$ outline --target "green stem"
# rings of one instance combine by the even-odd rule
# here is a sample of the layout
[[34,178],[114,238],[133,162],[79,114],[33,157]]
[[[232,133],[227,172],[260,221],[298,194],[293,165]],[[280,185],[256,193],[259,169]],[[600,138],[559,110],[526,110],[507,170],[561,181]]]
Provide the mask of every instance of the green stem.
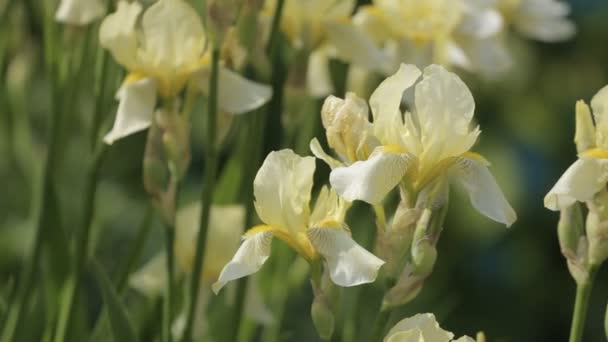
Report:
[[55,26],[52,19],[49,15],[51,8],[45,8],[46,15],[44,25],[44,47],[46,67],[51,83],[51,103],[49,143],[46,160],[42,172],[42,185],[38,199],[38,214],[32,254],[25,267],[23,278],[18,290],[16,304],[11,306],[0,337],[0,342],[12,342],[18,325],[23,319],[24,311],[32,295],[33,281],[38,269],[43,243],[43,230],[51,214],[51,207],[49,203],[54,200],[53,191],[53,179],[60,148],[60,134],[62,114],[58,107],[60,98],[54,62],[55,57],[53,48],[55,37]]
[[386,327],[388,324],[391,312],[388,310],[380,310],[375,319],[371,337],[370,342],[382,341]]
[[167,285],[165,289],[165,296],[163,302],[163,335],[162,342],[171,342],[172,340],[171,326],[173,314],[173,309],[175,293],[175,271],[174,252],[175,230],[175,214],[172,221],[165,225],[166,258],[167,278]]
[[220,52],[218,48],[214,47],[212,51],[211,72],[209,92],[205,142],[205,172],[201,194],[202,207],[200,221],[200,225],[196,243],[196,250],[192,275],[189,289],[190,301],[187,311],[186,325],[184,330],[183,341],[192,341],[193,337],[193,326],[197,306],[201,275],[204,262],[204,254],[207,241],[211,204],[212,200],[213,188],[216,178],[218,160],[215,146],[218,91],[218,84]]
[[57,322],[55,340],[57,342],[65,341],[69,330],[70,324],[74,314],[77,295],[88,258],[89,254],[91,231],[94,216],[95,200],[98,184],[100,170],[105,155],[106,149],[104,145],[96,155],[89,173],[85,193],[83,223],[81,226],[84,230],[80,232],[77,242],[73,268],[73,272],[67,281],[62,298],[62,302],[59,313],[59,318]]
[[584,325],[591,292],[595,278],[598,269],[598,265],[591,265],[589,269],[588,277],[586,281],[577,285],[577,288],[571,328],[569,342],[581,342],[584,330]]

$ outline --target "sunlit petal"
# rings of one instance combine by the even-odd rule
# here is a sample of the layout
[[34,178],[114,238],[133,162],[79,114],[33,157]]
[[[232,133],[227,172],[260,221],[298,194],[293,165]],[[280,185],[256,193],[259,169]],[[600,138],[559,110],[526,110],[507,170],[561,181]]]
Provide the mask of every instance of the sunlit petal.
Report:
[[424,341],[441,342],[449,342],[455,336],[450,332],[444,330],[440,327],[433,314],[429,313],[424,314],[418,314],[412,317],[406,318],[397,323],[389,332],[386,337],[389,337],[402,331],[418,330],[422,333]]
[[153,115],[156,102],[156,86],[154,80],[147,78],[134,81],[126,81],[117,93],[117,97],[119,104],[114,124],[110,132],[106,134],[103,140],[107,144],[112,144],[117,140],[145,129],[149,127],[153,119]]
[[590,199],[605,186],[608,180],[608,160],[594,159],[579,159],[569,167],[545,197],[544,202],[545,207],[555,211],[564,209],[577,201],[583,202]]
[[410,330],[397,332],[391,335],[384,340],[386,342],[425,342],[422,333],[419,329],[412,329]]
[[220,67],[218,86],[218,106],[224,111],[235,114],[245,113],[251,111],[260,107],[269,101],[272,95],[272,90],[269,86],[249,80],[234,72],[226,68]]
[[462,157],[451,167],[450,172],[453,180],[462,185],[467,192],[470,200],[475,209],[492,220],[502,223],[508,226],[512,225],[515,221],[517,217],[515,212],[508,202],[493,176],[486,165],[480,161]]
[[342,166],[342,163],[329,155],[325,152],[317,139],[318,138],[313,138],[311,141],[309,146],[312,153],[315,157],[320,159],[324,161],[329,167],[333,169],[337,167]]
[[55,14],[55,19],[60,22],[75,25],[85,25],[90,23],[104,14],[105,10],[103,1],[98,0],[62,0]]
[[273,235],[269,230],[245,234],[243,242],[230,262],[225,265],[217,281],[212,286],[212,291],[216,294],[224,287],[227,282],[250,275],[258,271],[263,265],[270,255],[271,245]]
[[134,70],[138,60],[137,53],[137,34],[136,27],[139,16],[143,9],[139,2],[132,2],[120,1],[116,11],[106,17],[100,25],[99,34],[100,45],[109,50],[116,61],[128,69]]
[[331,279],[335,284],[345,287],[354,286],[362,284],[374,282],[377,276],[378,270],[385,262],[375,256],[356,243],[350,236],[346,230],[339,228],[311,228],[306,232],[309,238],[316,251],[323,256],[327,264]]

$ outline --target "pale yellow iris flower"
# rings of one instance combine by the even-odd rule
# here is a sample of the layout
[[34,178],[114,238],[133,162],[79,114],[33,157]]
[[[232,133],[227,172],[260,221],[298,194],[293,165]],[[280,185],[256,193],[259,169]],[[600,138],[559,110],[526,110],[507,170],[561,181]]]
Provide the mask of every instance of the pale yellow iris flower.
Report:
[[281,150],[268,155],[256,176],[254,183],[255,208],[263,224],[252,228],[243,235],[243,242],[231,261],[224,267],[212,290],[217,293],[227,282],[250,275],[258,271],[269,257],[273,236],[283,241],[310,263],[315,263],[324,261],[331,280],[339,286],[352,286],[375,281],[379,269],[384,262],[357,244],[351,237],[344,220],[348,204],[327,188],[323,188],[311,213],[309,206],[315,167],[315,157],[301,157],[290,150]]
[[[103,138],[108,145],[123,137],[147,128],[151,123],[158,96],[164,99],[170,99],[176,96],[188,82],[194,82],[203,93],[207,93],[210,65],[210,42],[203,28],[201,20],[196,11],[185,0],[159,0],[144,11],[141,3],[120,1],[117,10],[105,18],[101,25],[99,35],[101,45],[111,53],[115,60],[130,72],[117,94],[117,98],[120,102],[115,122],[111,131]],[[271,89],[266,86],[246,79],[224,67],[220,67],[218,95],[218,106],[223,111],[235,114],[247,112],[259,107],[268,101],[271,95]]]
[[443,329],[439,325],[434,315],[430,313],[425,313],[406,318],[397,323],[389,332],[384,339],[384,342],[470,342],[476,342],[472,337],[464,336],[454,340],[454,334]]
[[104,1],[100,0],[61,0],[56,12],[55,13],[55,18],[58,22],[66,24],[81,26],[87,25],[103,16],[105,12],[105,8]]
[[584,202],[590,200],[607,185],[608,181],[608,86],[604,86],[591,100],[591,109],[583,101],[579,101],[576,106],[577,124],[577,145],[583,139],[587,140],[585,151],[579,151],[579,157],[564,173],[545,197],[544,202],[545,207],[552,210],[562,210],[577,202]]
[[352,22],[332,23],[329,33],[331,43],[335,45],[338,56],[354,65],[386,74],[392,74],[402,62],[424,66],[433,63],[458,67],[492,76],[503,71],[511,65],[511,59],[502,41],[503,19],[499,11],[488,2],[472,0],[375,0],[372,5],[362,6],[353,17]]
[[576,27],[567,17],[570,12],[570,7],[568,3],[564,1],[554,0],[498,0],[498,7],[501,11],[508,22],[521,34],[529,38],[545,42],[551,42],[562,41],[571,38],[576,32]]
[[[444,179],[462,185],[467,192],[474,207],[485,216],[509,226],[515,221],[516,216],[488,168],[489,163],[480,155],[469,151],[475,143],[480,132],[479,127],[471,128],[475,104],[469,89],[456,74],[449,72],[440,66],[434,65],[425,68],[423,74],[416,66],[402,64],[399,70],[381,83],[369,99],[373,119],[372,123],[350,125],[358,128],[353,134],[367,137],[372,133],[374,138],[365,138],[368,143],[360,146],[352,144],[356,139],[346,142],[346,153],[337,151],[340,155],[346,155],[345,162],[337,162],[321,150],[317,143],[311,144],[314,153],[333,167],[330,177],[331,184],[338,194],[349,201],[362,200],[372,204],[379,204],[392,189],[399,185],[409,193],[418,194],[435,180]],[[361,99],[355,101],[356,95],[350,93],[345,102],[358,103],[360,114],[358,121],[367,117],[367,108]],[[413,105],[404,113],[400,110],[404,93],[412,91],[414,95]],[[335,98],[330,98],[326,101],[336,102]],[[336,107],[343,110],[344,106]]]

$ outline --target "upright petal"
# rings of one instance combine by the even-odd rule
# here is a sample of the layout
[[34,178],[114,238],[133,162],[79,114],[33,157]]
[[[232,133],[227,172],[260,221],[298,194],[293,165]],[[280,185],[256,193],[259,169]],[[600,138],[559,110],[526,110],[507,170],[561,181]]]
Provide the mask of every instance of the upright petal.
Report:
[[[424,341],[441,342],[449,342],[455,336],[450,332],[443,330],[439,325],[434,315],[430,313],[426,313],[424,314],[418,314],[412,317],[406,318],[397,323],[389,332],[386,337],[389,337],[402,331],[418,330],[422,332],[423,338]],[[389,340],[385,342],[391,341]]]
[[115,121],[111,131],[105,135],[103,140],[107,144],[112,144],[117,140],[145,129],[149,127],[152,122],[154,110],[156,103],[156,86],[154,80],[147,78],[134,81],[127,81],[122,85],[117,94],[117,98],[120,102],[118,108]]
[[404,153],[384,152],[385,147],[378,147],[368,160],[362,161],[358,161],[349,166],[335,168],[330,175],[330,182],[332,186],[340,196],[349,201],[361,200],[371,204],[379,204],[384,198],[401,180],[406,172],[410,162],[410,155]]
[[420,70],[414,65],[401,64],[398,71],[381,82],[377,88],[372,94],[369,101],[373,116],[374,133],[380,140],[384,144],[398,144],[398,139],[395,135],[394,131],[396,123],[403,123],[400,107],[404,92],[414,84],[421,74]]
[[579,159],[569,167],[545,197],[544,202],[545,207],[553,211],[561,210],[571,205],[577,201],[583,202],[590,199],[605,186],[608,180],[608,160],[604,159],[585,159]]
[[249,80],[226,68],[221,67],[219,73],[218,88],[218,106],[224,111],[235,114],[245,113],[251,111],[260,107],[269,101],[272,95],[272,90],[269,86]]
[[269,230],[261,230],[250,231],[244,235],[244,240],[231,261],[225,265],[217,280],[212,286],[212,291],[216,294],[224,287],[227,282],[241,278],[252,274],[258,271],[263,265],[270,255],[271,244],[273,235]]
[[470,201],[477,211],[491,219],[509,226],[516,220],[516,213],[506,199],[496,181],[486,165],[482,162],[471,158],[460,157],[455,164],[449,171],[453,180],[461,184],[468,193]]
[[315,167],[315,157],[301,157],[288,149],[272,152],[266,157],[255,178],[254,183],[255,206],[259,217],[265,223],[279,229],[285,229],[295,232],[302,232],[307,228],[310,212],[309,205]]
[[101,24],[99,31],[99,37],[100,45],[109,50],[115,60],[126,68],[132,70],[136,69],[138,59],[137,56],[137,32],[136,27],[139,16],[142,11],[142,5],[138,2],[134,2],[120,1],[116,11],[105,18]]
[[87,25],[104,14],[105,10],[103,1],[98,0],[62,0],[55,15],[55,19],[59,22],[74,25]]
[[340,286],[347,287],[374,282],[377,276],[378,270],[385,262],[372,254],[359,245],[352,239],[347,231],[341,228],[321,228],[312,228],[307,231],[307,235],[316,251],[324,257],[329,271],[331,280],[336,284]]
[[596,128],[595,130],[596,134],[596,143],[600,148],[608,149],[608,86],[605,86],[597,92],[594,96],[591,101],[591,107],[593,110],[593,115],[595,120]]
[[149,68],[153,68],[157,72],[169,74],[162,76],[173,77],[177,74],[186,73],[193,70],[197,66],[205,47],[206,39],[201,20],[195,9],[184,0],[159,0],[147,9],[143,16],[141,25],[143,30],[142,41],[142,58]]
[[472,95],[464,82],[456,75],[437,65],[432,65],[424,69],[424,78],[415,87],[415,101],[417,118],[420,124],[421,139],[423,147],[422,164],[431,165],[445,158],[459,155],[469,150],[475,142],[479,133],[478,129],[470,131],[470,123],[473,117],[475,105]]

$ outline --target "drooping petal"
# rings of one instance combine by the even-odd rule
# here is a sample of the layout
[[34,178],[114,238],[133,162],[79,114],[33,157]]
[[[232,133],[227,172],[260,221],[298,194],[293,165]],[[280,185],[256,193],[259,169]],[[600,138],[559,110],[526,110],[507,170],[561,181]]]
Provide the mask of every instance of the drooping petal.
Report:
[[263,265],[270,255],[271,244],[273,235],[269,230],[263,230],[259,231],[246,233],[243,242],[230,262],[225,265],[217,280],[212,286],[212,291],[216,294],[224,287],[227,282],[241,278],[252,274],[258,271]]
[[397,332],[387,337],[383,342],[425,342],[422,333],[419,329],[412,329],[410,330]]
[[604,159],[579,159],[569,167],[545,197],[544,202],[545,207],[555,211],[564,209],[577,201],[583,202],[590,199],[605,186],[608,180],[608,160]]
[[147,78],[134,81],[127,80],[121,87],[117,93],[117,99],[120,100],[114,124],[110,132],[106,134],[103,140],[107,144],[112,144],[117,140],[145,129],[149,127],[152,122],[154,110],[156,103],[156,86],[154,80]]
[[390,62],[388,56],[384,53],[380,47],[376,45],[372,39],[366,32],[350,23],[339,21],[335,21],[327,23],[328,34],[331,44],[335,47],[337,56],[342,59],[358,66],[364,67],[371,70],[382,72],[387,72],[386,67]]
[[379,147],[366,161],[358,161],[349,166],[335,168],[330,175],[330,182],[332,186],[340,196],[349,201],[361,200],[371,204],[379,204],[384,198],[401,180],[406,172],[410,162],[410,155],[404,153],[384,152],[384,147]]
[[234,72],[226,68],[220,67],[218,85],[218,106],[224,111],[235,114],[245,113],[251,111],[260,107],[269,101],[272,95],[272,90],[269,86],[249,80]]
[[159,0],[147,9],[144,14],[141,23],[143,32],[142,38],[142,58],[150,68],[167,75],[162,75],[173,77],[177,74],[186,73],[193,70],[198,63],[204,50],[206,37],[201,20],[195,9],[184,0]]
[[142,11],[142,5],[138,2],[134,2],[120,1],[116,11],[106,17],[100,25],[99,34],[100,45],[109,50],[115,60],[124,67],[130,70],[136,69],[138,59],[137,54],[137,32],[136,27],[139,16]]
[[149,298],[153,298],[161,294],[166,287],[167,281],[166,254],[164,252],[155,256],[140,269],[134,272],[129,278],[129,286],[130,286],[142,294]]
[[443,330],[439,325],[434,315],[430,313],[426,313],[424,314],[418,314],[412,317],[406,318],[397,323],[389,332],[386,337],[389,337],[402,331],[408,331],[416,329],[422,332],[423,338],[424,341],[441,342],[449,342],[455,336],[450,332]]
[[425,165],[430,165],[445,158],[459,155],[469,150],[476,141],[479,131],[475,130],[471,131],[469,126],[473,116],[475,105],[473,98],[466,84],[456,75],[437,65],[433,65],[425,68],[423,80],[416,85],[415,92],[415,101],[417,118],[420,124],[421,138],[424,151],[421,159]]
[[461,184],[467,192],[470,200],[474,208],[482,214],[493,220],[509,226],[516,220],[516,213],[509,204],[493,176],[486,165],[482,162],[474,159],[461,157],[457,161],[449,170],[453,180]]
[[315,250],[324,257],[329,271],[331,280],[336,284],[340,286],[347,287],[374,282],[377,276],[378,270],[385,262],[372,254],[359,245],[352,239],[347,231],[341,228],[312,228],[307,231],[308,237]]
[[284,229],[294,232],[302,232],[307,228],[310,212],[309,205],[315,167],[315,157],[301,157],[288,149],[272,152],[266,157],[255,178],[254,183],[255,206],[259,217],[265,223],[279,229]]
[[329,155],[324,151],[316,137],[311,140],[311,141],[309,146],[312,153],[315,157],[322,160],[332,169],[343,165],[342,163]]
[[315,97],[323,97],[332,93],[334,89],[329,68],[329,58],[327,48],[322,47],[315,50],[309,55],[308,64],[306,75],[306,81],[308,92]]
[[399,144],[399,139],[395,132],[396,126],[403,123],[400,107],[404,91],[414,84],[421,74],[420,70],[416,66],[412,65],[401,64],[399,70],[394,74],[385,79],[372,94],[369,101],[373,116],[374,133],[383,144]]
[[87,25],[104,14],[105,10],[103,2],[99,0],[62,0],[55,14],[55,19],[59,22],[74,25]]

